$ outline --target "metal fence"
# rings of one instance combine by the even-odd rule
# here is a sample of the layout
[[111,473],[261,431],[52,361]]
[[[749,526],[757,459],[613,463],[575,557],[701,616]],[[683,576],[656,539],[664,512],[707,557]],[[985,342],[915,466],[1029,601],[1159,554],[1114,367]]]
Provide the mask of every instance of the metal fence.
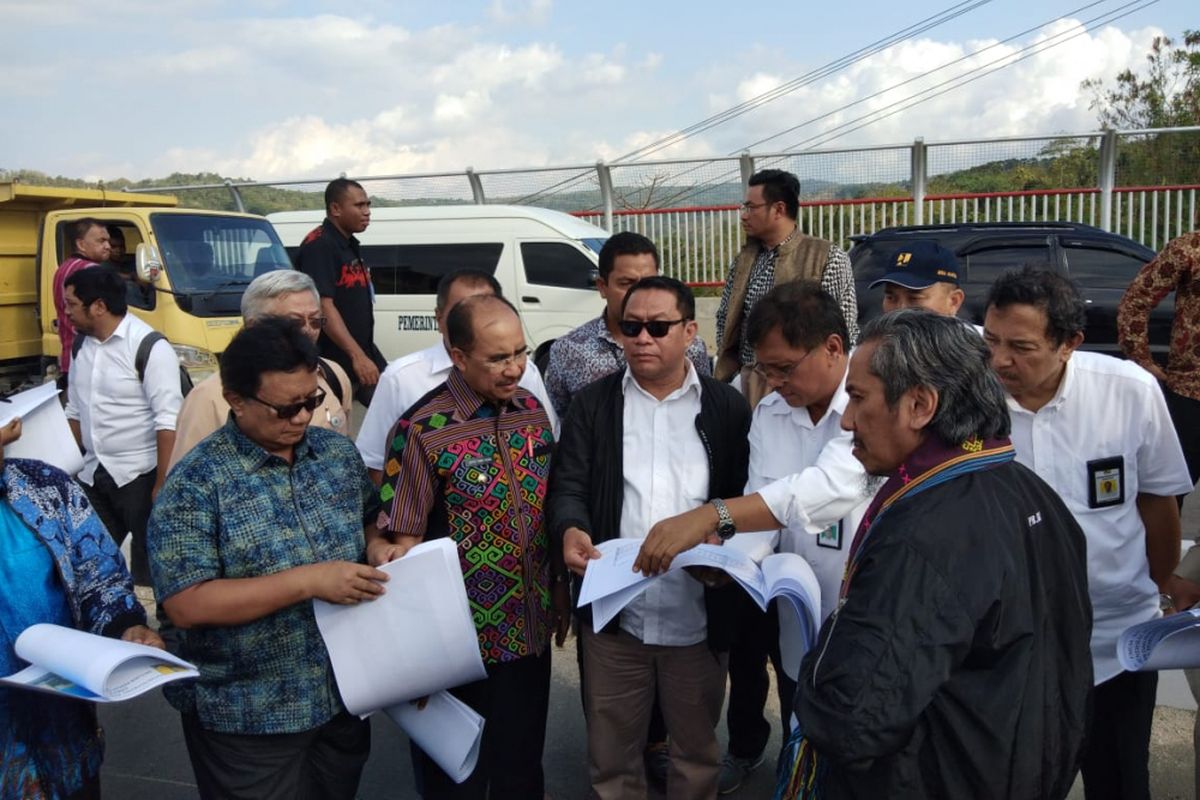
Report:
[[[1156,249],[1179,234],[1200,228],[1196,205],[1200,176],[1200,127],[931,142],[886,146],[756,154],[721,158],[585,164],[555,167],[356,177],[379,205],[482,203],[529,204],[574,213],[610,231],[636,230],[658,242],[666,271],[694,283],[719,283],[742,240],[738,211],[749,175],[762,168],[783,168],[801,178],[801,225],[807,232],[849,246],[853,237],[889,226],[998,221],[1074,221],[1116,231]],[[288,208],[321,208],[325,179],[145,188],[178,193],[182,203],[267,213]]]

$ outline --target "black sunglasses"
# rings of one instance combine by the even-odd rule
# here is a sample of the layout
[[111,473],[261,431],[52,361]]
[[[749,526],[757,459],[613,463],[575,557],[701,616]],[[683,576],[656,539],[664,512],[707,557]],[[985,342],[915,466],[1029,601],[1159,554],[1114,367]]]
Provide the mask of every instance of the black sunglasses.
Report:
[[319,388],[316,393],[299,402],[282,405],[277,405],[263,400],[255,396],[251,396],[248,398],[274,410],[279,419],[289,420],[296,416],[302,409],[311,412],[324,403],[326,392]]
[[643,329],[647,330],[652,338],[662,338],[668,334],[672,326],[690,321],[685,318],[676,320],[655,320],[645,321],[625,320],[619,321],[619,328],[625,337],[634,338],[639,336]]

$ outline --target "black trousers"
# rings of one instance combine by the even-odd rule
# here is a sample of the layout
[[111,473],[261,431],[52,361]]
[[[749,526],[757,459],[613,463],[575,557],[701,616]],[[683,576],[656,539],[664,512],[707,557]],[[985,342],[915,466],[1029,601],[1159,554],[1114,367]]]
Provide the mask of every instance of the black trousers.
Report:
[[86,495],[112,538],[120,546],[128,535],[132,534],[131,555],[131,571],[135,585],[151,585],[146,548],[146,530],[152,504],[151,495],[157,475],[156,469],[141,475],[123,486],[118,487],[106,469],[100,464],[94,473],[92,486],[80,483]]
[[780,704],[782,731],[786,742],[796,685],[784,672],[780,657],[778,617],[776,606],[773,602],[764,613],[745,592],[737,592],[737,636],[729,655],[729,696],[726,719],[729,735],[729,753],[738,758],[757,759],[763,752],[770,738],[771,726],[763,714],[769,689],[768,659],[774,667]]
[[1200,401],[1176,393],[1163,386],[1163,391],[1176,433],[1182,448],[1193,487],[1200,478]]
[[422,778],[424,800],[526,800],[544,797],[544,777],[542,765],[550,685],[550,648],[548,643],[542,656],[530,656],[507,663],[488,665],[486,679],[453,689],[452,693],[484,717],[485,722],[477,767],[463,784],[456,784],[424,753],[414,748]]
[[1148,760],[1149,747],[1158,680],[1158,672],[1124,672],[1095,687],[1093,698],[1093,715],[1086,739],[1082,770],[1086,800],[1150,800]]
[[370,724],[344,711],[320,727],[299,733],[258,735],[218,733],[204,729],[195,714],[184,714],[182,718],[184,737],[202,800],[354,800],[370,748]]

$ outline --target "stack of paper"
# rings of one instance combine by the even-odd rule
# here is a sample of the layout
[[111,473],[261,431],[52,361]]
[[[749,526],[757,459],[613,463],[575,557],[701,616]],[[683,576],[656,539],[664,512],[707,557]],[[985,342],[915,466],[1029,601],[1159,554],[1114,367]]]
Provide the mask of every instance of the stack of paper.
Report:
[[58,391],[54,383],[47,383],[0,400],[0,426],[5,425],[18,416],[22,419],[22,434],[20,439],[5,446],[5,456],[41,460],[56,466],[71,475],[78,473],[83,467],[83,457],[68,424],[63,410],[58,401]]
[[[351,713],[364,716],[383,709],[413,738],[435,736],[444,740],[438,746],[422,747],[448,775],[464,781],[474,768],[484,719],[454,699],[438,694],[442,690],[483,679],[487,675],[480,656],[476,630],[470,611],[455,543],[447,537],[416,545],[402,558],[380,567],[390,575],[383,595],[376,600],[347,607],[314,600],[315,617],[327,648],[344,704]],[[430,696],[430,703],[419,713],[410,713],[409,701]]]
[[1130,671],[1148,671],[1170,669],[1187,669],[1200,667],[1200,607],[1129,627],[1121,634],[1118,644],[1118,656],[1123,669]]

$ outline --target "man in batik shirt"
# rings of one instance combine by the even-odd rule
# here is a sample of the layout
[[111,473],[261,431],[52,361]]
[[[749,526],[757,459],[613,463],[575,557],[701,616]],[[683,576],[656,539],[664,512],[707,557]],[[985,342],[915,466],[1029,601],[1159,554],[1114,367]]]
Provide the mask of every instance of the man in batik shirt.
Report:
[[[368,543],[368,558],[375,566],[396,558],[423,539],[449,535],[456,541],[487,678],[452,691],[486,719],[479,763],[465,783],[458,786],[424,753],[417,757],[425,798],[542,798],[544,789],[542,759],[550,681],[549,631],[558,623],[567,623],[569,606],[561,557],[552,556],[542,513],[554,439],[546,409],[536,397],[518,385],[529,354],[519,317],[507,299],[481,294],[461,301],[447,314],[446,331],[454,367],[446,381],[407,411],[392,429],[381,494],[384,506],[378,521],[379,536]],[[567,629],[559,626],[559,645]]]

